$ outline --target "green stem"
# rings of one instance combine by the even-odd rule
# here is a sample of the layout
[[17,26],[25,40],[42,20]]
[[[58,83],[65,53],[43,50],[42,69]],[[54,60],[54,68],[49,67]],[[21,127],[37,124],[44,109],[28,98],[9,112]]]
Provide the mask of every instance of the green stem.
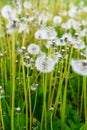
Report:
[[26,84],[25,80],[25,76],[24,63],[24,59],[22,55],[22,67],[23,79],[23,84],[24,82],[23,86],[24,84],[24,89],[25,101],[26,113],[26,130],[28,130],[28,108],[27,95]]
[[47,80],[47,73],[46,76],[43,72],[43,106],[42,115],[41,122],[41,126],[40,130],[42,130],[43,122],[45,116],[45,130],[47,130],[47,120],[46,107],[46,94]]
[[85,130],[87,130],[87,96],[86,83],[86,77],[84,75],[83,80],[83,86],[84,98],[84,107],[85,119]]
[[28,82],[29,94],[29,106],[30,118],[30,130],[32,129],[32,112],[31,107],[32,109],[31,104],[31,95],[30,82],[30,77],[28,75]]
[[12,87],[11,85],[12,89],[12,107],[11,120],[11,130],[14,130],[14,106],[15,100],[14,102],[15,96],[15,34],[13,34],[12,37]]
[[3,130],[5,130],[4,121],[3,120],[2,109],[1,102],[1,98],[0,100],[0,114],[1,120],[0,118],[1,121]]

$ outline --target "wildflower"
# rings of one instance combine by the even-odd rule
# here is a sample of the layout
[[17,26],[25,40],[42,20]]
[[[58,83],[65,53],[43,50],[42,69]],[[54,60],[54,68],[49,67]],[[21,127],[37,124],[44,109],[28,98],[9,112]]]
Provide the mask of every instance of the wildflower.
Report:
[[72,69],[77,73],[83,76],[87,76],[87,60],[82,60],[84,59],[80,60],[82,59],[78,60],[72,59],[71,62]]
[[28,47],[28,53],[36,55],[39,53],[40,49],[39,45],[37,45],[33,43],[31,43]]
[[56,25],[58,25],[62,22],[62,18],[59,16],[55,16],[53,19],[53,23]]
[[15,11],[14,11],[10,5],[6,5],[2,8],[1,12],[2,16],[6,19],[12,19],[16,17]]
[[50,39],[48,40],[54,39],[57,35],[57,34],[54,28],[50,27],[45,27],[41,29],[37,31],[36,30],[35,37],[37,39],[47,40]]
[[54,68],[55,63],[54,62],[52,58],[49,58],[45,57],[47,58],[43,57],[37,57],[36,62],[35,60],[35,65],[38,71],[45,73],[47,73],[51,72]]

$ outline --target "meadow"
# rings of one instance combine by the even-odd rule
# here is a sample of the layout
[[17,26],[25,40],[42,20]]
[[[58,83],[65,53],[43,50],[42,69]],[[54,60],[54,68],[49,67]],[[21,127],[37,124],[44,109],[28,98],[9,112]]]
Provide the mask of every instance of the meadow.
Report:
[[4,0],[0,2],[0,130],[87,130],[87,1],[77,0],[70,1],[68,0],[11,0]]

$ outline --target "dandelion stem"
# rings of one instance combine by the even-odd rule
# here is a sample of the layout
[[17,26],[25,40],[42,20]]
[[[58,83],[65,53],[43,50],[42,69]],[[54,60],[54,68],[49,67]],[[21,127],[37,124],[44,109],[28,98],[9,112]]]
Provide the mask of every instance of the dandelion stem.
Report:
[[[31,95],[30,82],[30,77],[28,76],[28,82],[29,94],[29,106],[30,118],[30,130],[32,129],[32,112],[31,107],[32,109],[31,104]],[[27,69],[28,73],[29,76],[29,71]],[[29,69],[29,68],[28,67],[28,69]]]
[[3,130],[5,130],[4,121],[3,120],[2,109],[1,102],[1,98],[0,101],[0,115],[1,119],[0,119],[2,123],[2,126]]
[[22,55],[22,69],[23,77],[24,89],[25,101],[26,113],[26,130],[28,130],[28,108],[27,95],[26,84],[25,80],[25,76],[24,63],[24,59]]
[[84,97],[84,107],[85,119],[85,130],[87,130],[87,96],[86,83],[86,78],[87,77],[83,76],[83,85]]
[[14,108],[15,100],[14,102],[15,98],[15,34],[13,34],[12,37],[12,110],[11,123],[11,130],[14,130]]

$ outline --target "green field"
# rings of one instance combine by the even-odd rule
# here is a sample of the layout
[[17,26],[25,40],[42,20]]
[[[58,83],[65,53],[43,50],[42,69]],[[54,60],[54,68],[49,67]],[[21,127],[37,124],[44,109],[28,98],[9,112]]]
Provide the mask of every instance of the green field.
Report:
[[74,1],[66,0],[16,0],[4,0],[0,2],[0,130],[87,130],[87,0],[82,1],[80,0],[72,0]]

